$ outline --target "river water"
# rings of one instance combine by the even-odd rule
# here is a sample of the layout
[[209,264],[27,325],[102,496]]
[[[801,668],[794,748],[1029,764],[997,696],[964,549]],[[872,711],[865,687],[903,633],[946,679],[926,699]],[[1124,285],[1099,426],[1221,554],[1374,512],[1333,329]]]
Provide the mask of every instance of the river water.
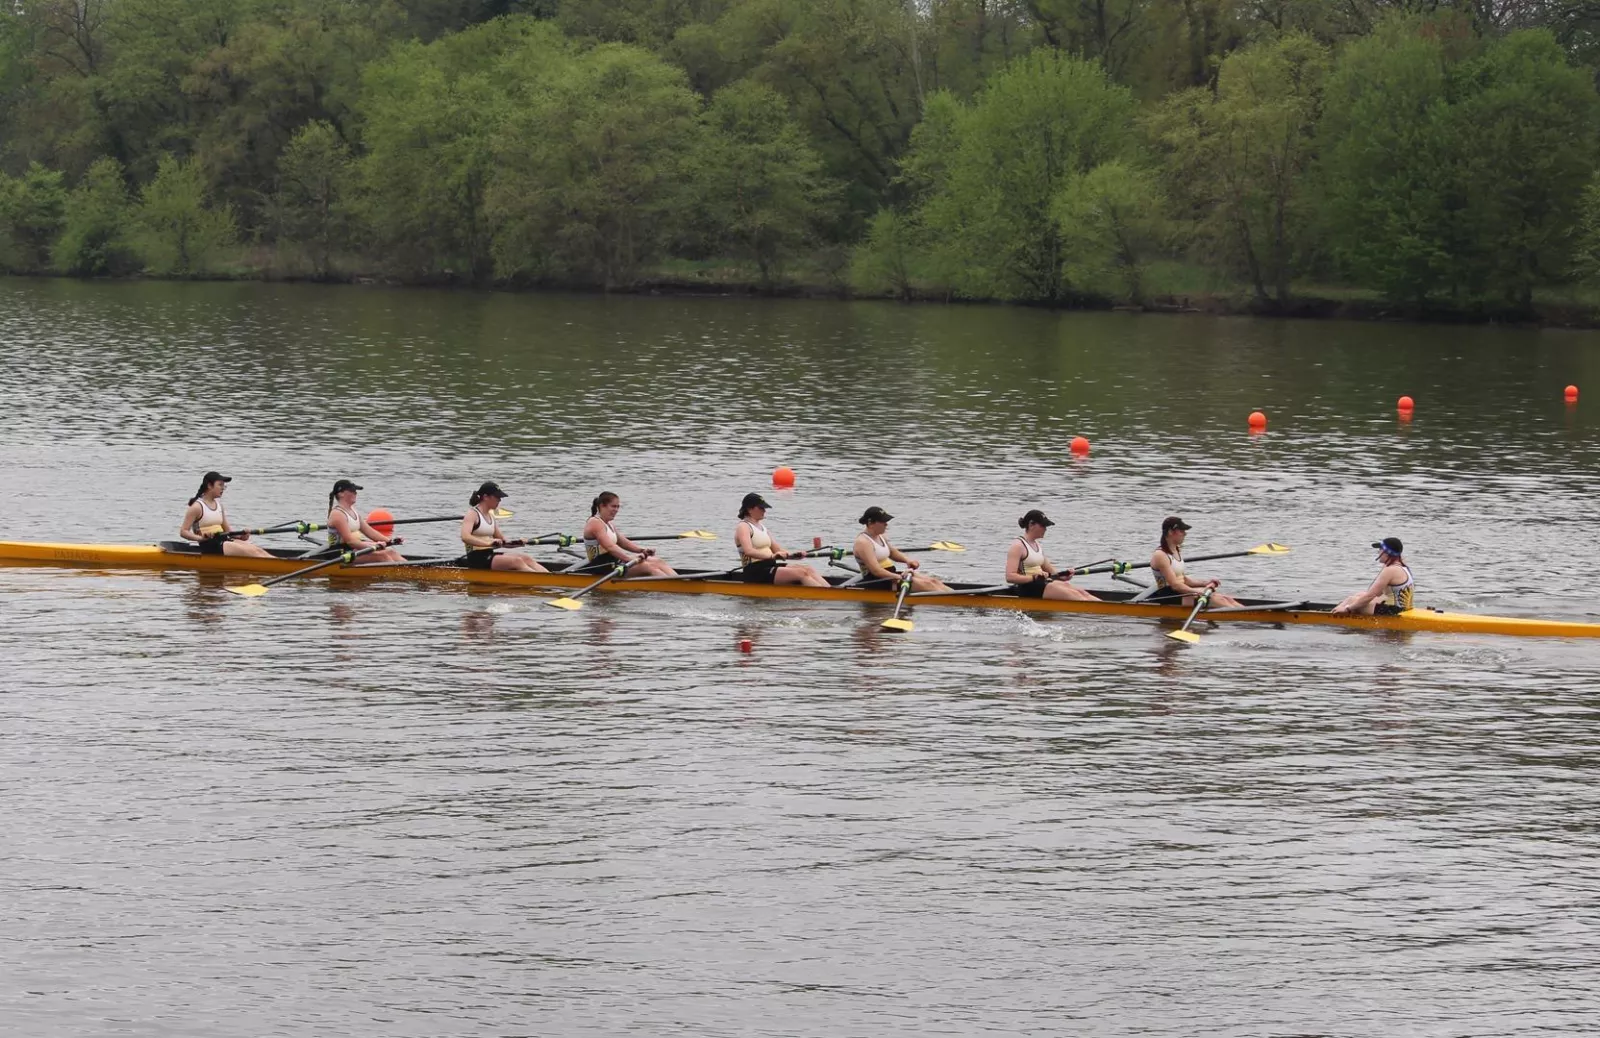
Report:
[[[528,594],[306,580],[244,602],[197,574],[0,567],[0,802],[7,825],[0,903],[0,1019],[7,1034],[180,1036],[847,1035],[1581,1035],[1600,1031],[1600,653],[1593,643],[1239,626],[1210,630],[1186,649],[1143,621],[922,610],[912,636],[880,633],[881,608],[603,594],[569,615]],[[1426,605],[1600,621],[1593,589],[1595,496],[1600,486],[1600,338],[1588,333],[833,303],[493,295],[351,288],[0,281],[0,537],[146,543],[169,536],[203,469],[235,475],[226,500],[236,525],[321,516],[334,477],[363,483],[362,503],[416,516],[455,510],[483,478],[506,486],[513,533],[576,532],[599,489],[622,494],[624,531],[713,528],[722,540],[663,549],[680,565],[728,565],[737,499],[786,463],[799,473],[768,519],[781,541],[846,540],[865,504],[889,507],[899,543],[954,539],[972,550],[926,557],[946,577],[993,581],[1020,512],[1039,505],[1058,521],[1045,545],[1058,563],[1147,556],[1164,514],[1191,521],[1190,554],[1282,541],[1293,554],[1192,566],[1237,593],[1330,599],[1366,584],[1378,536],[1404,537]],[[414,547],[449,549],[448,528],[415,528]],[[1077,433],[1094,442],[1086,461],[1067,451]],[[1252,437],[1245,416],[1259,407],[1271,424]],[[1402,392],[1418,400],[1409,423],[1393,407]]]

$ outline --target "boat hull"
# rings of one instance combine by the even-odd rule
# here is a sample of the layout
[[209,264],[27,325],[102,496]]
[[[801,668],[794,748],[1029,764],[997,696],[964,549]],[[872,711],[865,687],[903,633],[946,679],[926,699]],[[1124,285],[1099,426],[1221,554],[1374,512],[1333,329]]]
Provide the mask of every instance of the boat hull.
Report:
[[[1325,607],[1302,602],[1298,608],[1269,608],[1203,612],[1200,617],[1212,622],[1287,624],[1408,632],[1463,633],[1547,637],[1600,638],[1600,624],[1574,621],[1515,618],[1419,609],[1381,616],[1335,616]],[[119,569],[184,569],[269,576],[291,573],[310,564],[305,558],[263,558],[206,555],[154,545],[109,545],[0,541],[0,562]],[[331,567],[319,574],[333,579],[449,583],[510,589],[546,590],[579,588],[595,580],[596,573],[529,573],[470,569],[441,560],[436,564],[359,564]],[[600,589],[612,593],[708,594],[749,598],[847,602],[894,605],[895,591],[834,586],[829,588],[751,583],[704,574],[674,579],[614,580]],[[1088,602],[1022,598],[1004,594],[960,594],[915,597],[915,606],[999,609],[1025,612],[1183,620],[1190,610],[1177,605],[1154,605],[1123,600]]]

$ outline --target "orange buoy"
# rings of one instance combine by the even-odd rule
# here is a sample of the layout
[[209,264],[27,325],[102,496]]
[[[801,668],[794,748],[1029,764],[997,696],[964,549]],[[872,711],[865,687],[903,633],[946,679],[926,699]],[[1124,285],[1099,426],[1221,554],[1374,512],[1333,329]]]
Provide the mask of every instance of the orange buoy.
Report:
[[1413,410],[1415,405],[1413,398],[1408,395],[1403,395],[1398,399],[1397,406],[1399,411],[1408,412]]
[[1249,427],[1254,430],[1261,430],[1266,428],[1267,422],[1267,417],[1262,411],[1253,411],[1249,416],[1248,421]]
[[1576,402],[1579,395],[1578,387],[1575,385],[1568,385],[1564,391],[1564,397],[1567,402]]
[[367,522],[375,530],[387,537],[392,535],[394,527],[393,522],[395,518],[388,510],[381,508],[370,510],[367,516]]
[[1073,438],[1070,443],[1070,450],[1074,455],[1085,456],[1089,454],[1091,449],[1091,445],[1087,438],[1080,435]]
[[792,487],[795,485],[795,474],[793,470],[786,466],[780,466],[773,471],[772,480],[774,486],[785,488]]

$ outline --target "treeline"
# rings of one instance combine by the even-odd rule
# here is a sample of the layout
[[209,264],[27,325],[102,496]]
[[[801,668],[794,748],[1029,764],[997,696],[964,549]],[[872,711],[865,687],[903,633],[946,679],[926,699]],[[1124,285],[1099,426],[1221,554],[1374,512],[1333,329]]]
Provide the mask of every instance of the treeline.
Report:
[[81,275],[391,277],[409,281],[628,287],[667,273],[727,268],[769,288],[789,279],[878,293],[1044,302],[1146,300],[1190,285],[1235,286],[1265,307],[1290,305],[1300,284],[1358,287],[1410,306],[1528,311],[1539,288],[1579,283],[1600,274],[1600,103],[1593,64],[1600,56],[1600,4],[1584,0],[84,0],[8,0],[0,13],[0,271]]

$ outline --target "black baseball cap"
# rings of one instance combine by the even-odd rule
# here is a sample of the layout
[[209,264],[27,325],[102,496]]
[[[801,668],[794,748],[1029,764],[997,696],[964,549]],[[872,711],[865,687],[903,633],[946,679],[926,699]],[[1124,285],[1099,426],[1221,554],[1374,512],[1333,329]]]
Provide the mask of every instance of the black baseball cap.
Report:
[[477,496],[480,498],[488,496],[493,496],[503,499],[508,496],[494,481],[486,481],[477,489]]
[[880,522],[890,522],[894,517],[882,508],[875,505],[870,507],[863,513],[858,522],[864,525]]
[[1401,557],[1403,553],[1403,543],[1399,538],[1390,536],[1377,542],[1373,542],[1372,547],[1396,557]]
[[1039,509],[1032,509],[1025,514],[1018,522],[1019,527],[1025,529],[1030,525],[1036,523],[1048,527],[1056,524],[1051,520]]
[[753,508],[758,508],[770,510],[771,506],[759,493],[752,492],[744,496],[741,504],[740,513],[741,517]]
[[347,490],[360,491],[363,487],[348,479],[340,479],[334,484],[332,493],[336,495]]
[[216,471],[212,470],[205,473],[202,479],[202,485],[209,485],[217,481],[228,483],[232,481],[232,477],[226,476]]
[[1186,531],[1193,528],[1180,517],[1176,516],[1169,516],[1163,520],[1161,527],[1163,533],[1169,532],[1173,530],[1179,530]]

